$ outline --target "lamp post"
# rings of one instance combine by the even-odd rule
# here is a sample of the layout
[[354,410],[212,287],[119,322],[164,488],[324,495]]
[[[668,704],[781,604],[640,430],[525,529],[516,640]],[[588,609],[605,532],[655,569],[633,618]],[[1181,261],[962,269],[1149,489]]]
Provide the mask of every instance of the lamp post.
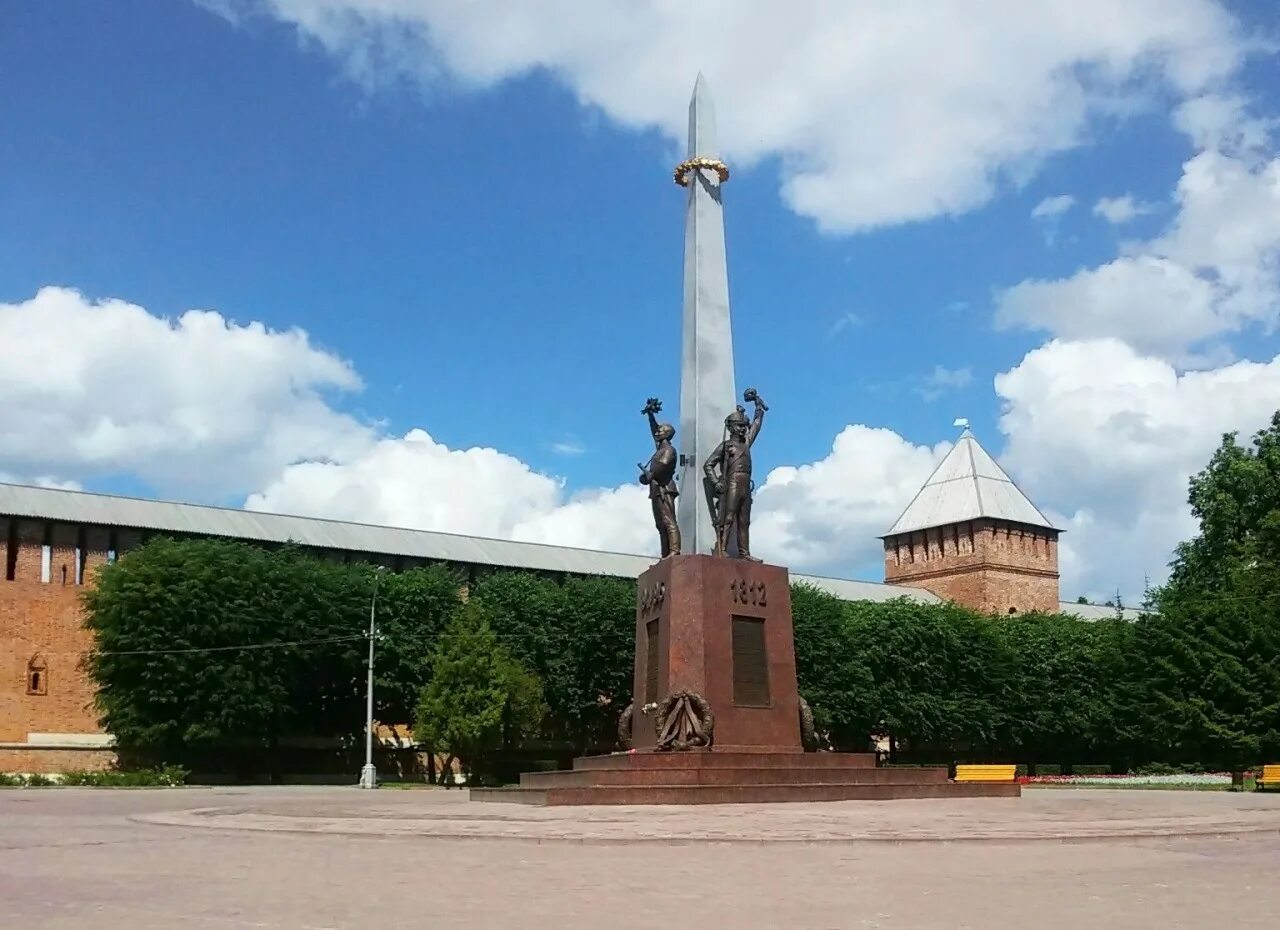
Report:
[[366,744],[365,763],[361,771],[359,785],[364,790],[378,787],[377,771],[373,763],[373,746],[374,724],[373,712],[374,702],[374,660],[376,625],[376,609],[379,585],[385,570],[385,566],[377,566],[371,603],[368,642],[367,692],[366,697]]

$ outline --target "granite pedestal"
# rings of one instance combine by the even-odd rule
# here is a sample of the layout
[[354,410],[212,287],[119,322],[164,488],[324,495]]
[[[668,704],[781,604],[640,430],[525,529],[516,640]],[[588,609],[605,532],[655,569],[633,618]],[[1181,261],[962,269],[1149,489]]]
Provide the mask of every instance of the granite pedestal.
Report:
[[[663,804],[748,803],[954,797],[1017,797],[1021,790],[1017,784],[957,784],[948,780],[946,768],[884,768],[868,753],[806,753],[802,749],[788,571],[781,566],[700,555],[665,558],[639,577],[637,590],[632,751],[575,759],[572,770],[523,774],[519,787],[472,790],[472,799],[543,804]],[[715,717],[713,746],[685,751],[658,751],[654,706],[677,691],[695,692],[708,703]]]

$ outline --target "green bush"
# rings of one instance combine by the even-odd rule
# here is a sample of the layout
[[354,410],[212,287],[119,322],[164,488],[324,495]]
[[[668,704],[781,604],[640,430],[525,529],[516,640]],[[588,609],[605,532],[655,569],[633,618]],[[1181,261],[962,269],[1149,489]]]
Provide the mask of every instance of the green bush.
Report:
[[[390,575],[378,582],[369,566],[326,563],[291,547],[271,551],[233,540],[154,540],[102,571],[98,585],[86,594],[87,622],[100,650],[90,657],[104,729],[114,734],[127,768],[177,762],[204,771],[261,772],[278,761],[283,737],[358,737],[363,725],[366,630],[374,585],[380,583],[376,715],[384,724],[404,724],[418,711],[415,735],[430,748],[468,755],[484,769],[522,744],[560,756],[609,750],[620,711],[631,701],[635,586],[629,579],[555,578],[532,572],[496,569],[477,573],[469,593],[485,621],[455,635],[447,650],[442,635],[460,613],[459,578],[439,566]],[[1039,773],[1070,771],[1235,770],[1280,756],[1280,489],[1280,419],[1279,413],[1247,448],[1228,435],[1206,469],[1191,480],[1189,503],[1200,524],[1198,536],[1178,547],[1168,585],[1147,595],[1155,611],[1134,621],[1117,618],[1088,623],[1069,614],[989,617],[948,603],[844,601],[801,584],[791,591],[797,678],[823,739],[839,750],[865,751],[870,739],[887,739],[893,763],[1007,762],[1035,765]],[[443,671],[453,683],[432,687]]]
[[480,784],[496,779],[495,757],[499,752],[516,748],[525,734],[535,732],[546,711],[541,681],[517,661],[491,628],[486,608],[476,599],[465,604],[447,630],[431,660],[431,680],[421,694],[413,731],[420,740],[456,757],[470,784]]
[[65,773],[60,776],[60,784],[67,786],[100,787],[173,787],[183,785],[189,773],[180,766],[166,766],[162,768],[122,771],[115,770],[90,772],[82,771],[74,771]]
[[22,787],[25,783],[24,779],[21,775],[7,773],[0,773],[0,787]]
[[1110,765],[1078,765],[1073,767],[1073,774],[1081,776],[1104,776],[1112,774]]
[[37,773],[25,776],[24,782],[26,787],[46,787],[55,785],[57,782],[47,776]]

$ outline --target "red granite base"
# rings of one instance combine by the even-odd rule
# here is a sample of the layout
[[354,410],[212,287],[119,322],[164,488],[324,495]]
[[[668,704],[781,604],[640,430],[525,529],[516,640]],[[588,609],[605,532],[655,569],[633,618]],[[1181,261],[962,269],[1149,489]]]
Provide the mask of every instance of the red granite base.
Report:
[[[877,768],[873,754],[802,752],[788,572],[784,567],[699,555],[665,558],[638,578],[637,591],[632,752],[575,759],[572,771],[523,774],[519,787],[472,790],[472,800],[558,805],[652,805],[1020,796],[1018,784],[957,784],[948,780],[946,768]],[[715,717],[713,749],[658,753],[656,716],[649,714],[668,696],[684,691],[696,693],[708,703]]]
[[[636,696],[633,743],[637,750],[652,749],[657,739],[653,716],[646,716],[643,707],[684,689],[705,698],[715,716],[715,748],[751,748],[766,751],[801,751],[799,712],[788,570],[784,567],[704,555],[680,555],[661,560],[638,578],[633,692]],[[744,626],[753,628],[755,643],[748,656],[735,641],[735,629]]]
[[471,790],[472,800],[553,805],[650,805],[906,799],[913,798],[1019,797],[1021,788],[1016,784],[953,783],[943,767],[911,768],[876,767],[871,754],[692,751],[681,753],[634,752],[576,759],[572,770],[524,774],[518,787]]

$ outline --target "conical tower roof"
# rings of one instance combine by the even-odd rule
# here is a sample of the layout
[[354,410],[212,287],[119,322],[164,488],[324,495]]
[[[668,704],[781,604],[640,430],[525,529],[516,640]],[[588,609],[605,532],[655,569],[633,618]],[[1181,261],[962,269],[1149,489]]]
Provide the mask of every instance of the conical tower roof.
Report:
[[996,519],[1049,529],[1056,529],[1016,485],[978,442],[967,427],[953,448],[944,458],[924,485],[885,535],[889,536],[978,519]]

